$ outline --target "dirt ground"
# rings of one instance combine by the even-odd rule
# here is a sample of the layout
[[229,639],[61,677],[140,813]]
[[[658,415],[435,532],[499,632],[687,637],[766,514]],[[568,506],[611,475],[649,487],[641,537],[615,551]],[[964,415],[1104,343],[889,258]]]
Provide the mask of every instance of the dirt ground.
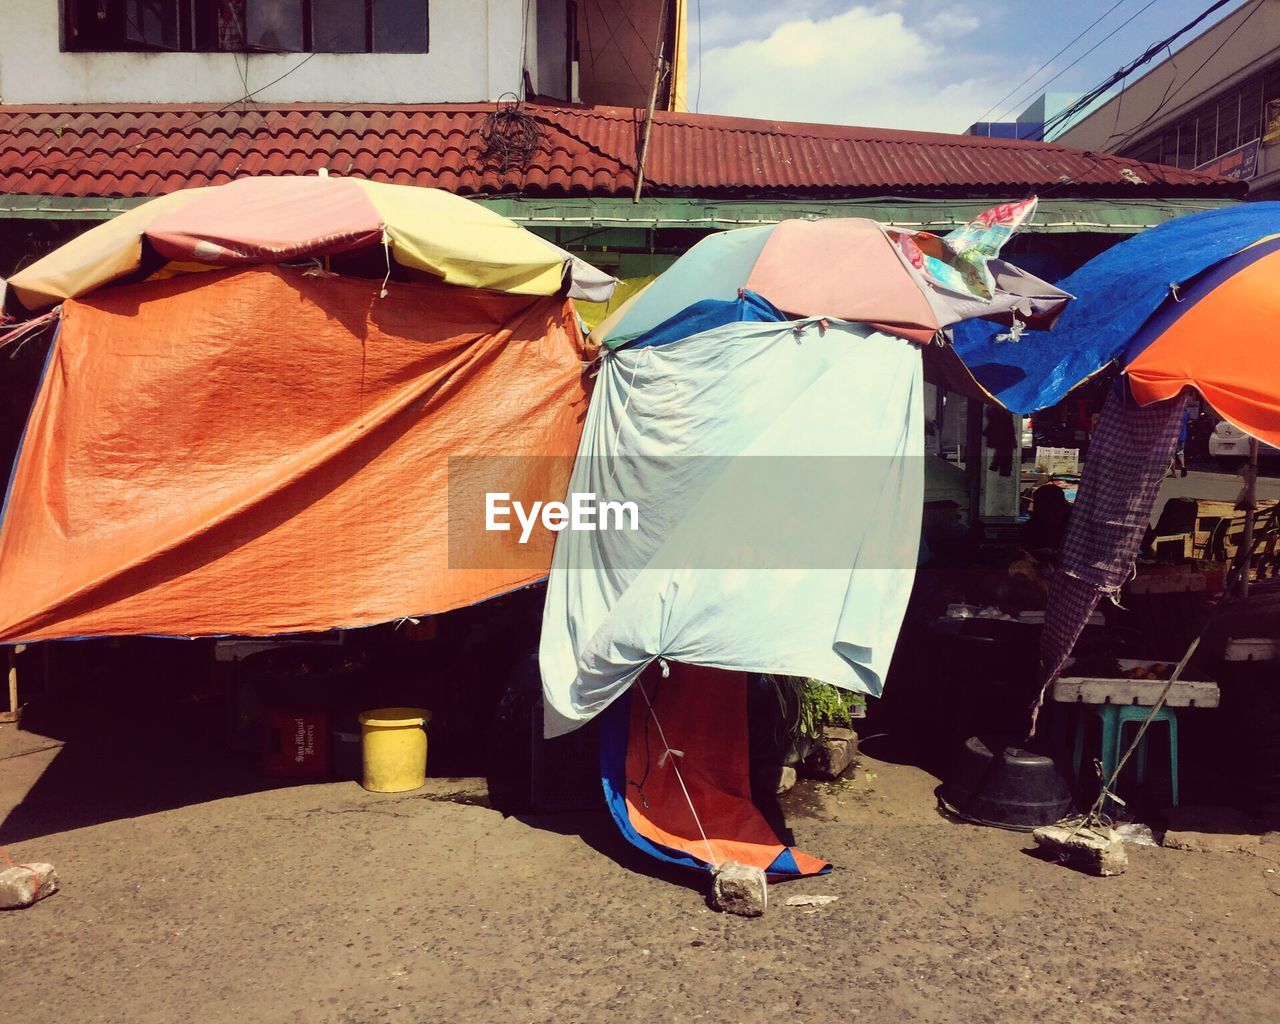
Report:
[[[109,743],[62,742],[11,727],[0,728],[0,836],[15,860],[49,860],[60,870],[63,890],[28,910],[0,914],[0,1006],[13,1024],[292,1022],[834,1021],[885,1022],[1274,1022],[1280,987],[1280,900],[1272,892],[1280,860],[1253,855],[1131,848],[1129,873],[1111,880],[1088,877],[1031,855],[1022,834],[949,823],[934,811],[933,778],[916,768],[863,756],[850,780],[835,784],[802,783],[785,801],[798,844],[838,865],[831,876],[774,886],[768,915],[753,921],[714,913],[706,904],[700,880],[654,873],[619,844],[608,822],[585,812],[517,820],[487,808],[482,780],[435,780],[409,795],[375,796],[348,782],[264,789],[182,769],[172,759],[131,758]],[[794,894],[831,894],[839,900],[819,909],[783,905]]]

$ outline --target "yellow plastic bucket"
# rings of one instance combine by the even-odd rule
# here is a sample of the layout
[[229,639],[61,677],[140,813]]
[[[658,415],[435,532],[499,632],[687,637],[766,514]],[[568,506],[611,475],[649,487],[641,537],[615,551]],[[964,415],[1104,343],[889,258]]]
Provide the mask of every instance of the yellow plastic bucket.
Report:
[[402,792],[422,787],[425,782],[427,753],[426,725],[431,719],[431,712],[420,708],[394,707],[365,711],[359,715],[362,732],[363,785],[367,790],[378,792]]

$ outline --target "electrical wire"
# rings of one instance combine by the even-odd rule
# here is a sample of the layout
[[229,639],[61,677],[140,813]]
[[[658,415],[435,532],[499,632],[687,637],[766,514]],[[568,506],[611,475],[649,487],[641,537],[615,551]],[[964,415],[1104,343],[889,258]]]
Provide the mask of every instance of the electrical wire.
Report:
[[[297,71],[318,53],[312,52],[283,74],[269,82],[216,109],[205,112],[189,123],[173,131],[165,131],[162,137],[170,140],[175,132],[186,134],[210,118],[220,115],[241,104],[252,101],[258,94],[283,81]],[[36,159],[20,168],[24,174],[36,170],[46,171],[63,165],[72,164],[75,170],[107,161],[123,150],[132,149],[135,155],[146,142],[141,142],[126,146],[120,146],[112,150],[96,153],[91,157],[87,154],[42,162]]]
[[[1180,83],[1176,89],[1172,88],[1174,79],[1171,80],[1160,102],[1148,117],[1127,133],[1122,141],[1113,148],[1117,150],[1123,149],[1139,134],[1157,118],[1168,102],[1172,101],[1217,55],[1226,45],[1249,21],[1263,6],[1259,2],[1232,30],[1204,60]],[[1120,133],[1114,133],[1107,140],[1108,145]]]
[[696,6],[698,75],[693,109],[695,113],[699,111],[702,82],[702,27],[701,0],[695,0]]
[[[1144,13],[1160,0],[1151,0],[1118,26],[1111,34],[1099,40],[1061,69],[1052,77],[1035,88],[1037,92],[1043,91],[1096,50],[1100,46],[1111,39],[1118,32]],[[1029,94],[1015,106],[1019,106],[1030,98]],[[1042,141],[1048,129],[1042,131],[1040,137]],[[1224,0],[1224,2],[1234,2],[1234,0]]]
[[1147,47],[1144,52],[1055,116],[1045,122],[1039,136],[1041,140],[1052,131],[1068,122],[1116,84],[1126,79],[1138,68],[1148,63],[1180,37],[1190,31],[1219,9],[1240,0],[1217,0],[1192,20],[1167,37]]
[[1117,0],[1117,2],[1074,38],[993,104],[977,118],[975,122],[982,122],[996,109],[1025,85],[1040,74],[1055,60],[1061,56],[1120,6],[1128,0]]

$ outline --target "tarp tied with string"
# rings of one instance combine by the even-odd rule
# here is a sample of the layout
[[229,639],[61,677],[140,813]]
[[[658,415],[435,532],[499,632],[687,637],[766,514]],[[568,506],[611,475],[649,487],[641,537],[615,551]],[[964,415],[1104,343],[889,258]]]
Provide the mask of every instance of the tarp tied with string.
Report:
[[738,859],[780,879],[822,872],[826,862],[788,848],[751,804],[747,765],[746,684],[749,673],[815,678],[854,692],[880,694],[917,567],[923,484],[923,379],[926,359],[950,351],[938,342],[946,327],[972,316],[1050,323],[1070,296],[996,258],[1001,246],[1034,209],[1034,200],[994,208],[948,236],[898,231],[862,218],[799,221],[710,235],[594,330],[604,351],[569,490],[638,506],[638,523],[630,530],[563,532],[556,544],[539,649],[547,733],[556,736],[600,715],[604,789],[623,835],[651,855],[699,869]]
[[62,300],[61,321],[25,432],[0,522],[0,642],[105,635],[261,635],[362,626],[464,606],[542,579],[551,559],[545,534],[502,560],[477,562],[451,544],[451,459],[505,457],[507,489],[527,501],[562,498],[586,403],[582,338],[569,293],[608,293],[612,280],[504,219],[447,193],[347,181],[259,178],[162,198],[89,232],[16,275],[9,284],[27,310]]

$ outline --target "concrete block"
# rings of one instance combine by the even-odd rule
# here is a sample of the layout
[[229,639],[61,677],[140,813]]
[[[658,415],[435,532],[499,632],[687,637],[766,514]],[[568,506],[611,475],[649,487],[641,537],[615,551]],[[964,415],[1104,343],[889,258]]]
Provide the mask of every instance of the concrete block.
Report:
[[853,763],[858,751],[856,732],[851,729],[828,727],[823,730],[823,734],[816,747],[801,763],[800,772],[804,777],[830,781],[840,778]]
[[714,871],[711,901],[713,909],[746,917],[758,917],[763,915],[767,906],[767,882],[763,869],[731,861],[720,864]]
[[59,884],[57,873],[53,866],[47,863],[34,863],[29,865],[16,866],[0,871],[0,909],[13,909],[25,907],[57,891]]
[[1127,869],[1127,855],[1122,838],[1111,829],[1081,828],[1077,830],[1075,826],[1050,825],[1033,830],[1033,839],[1042,850],[1085,872],[1105,877],[1122,874]]

